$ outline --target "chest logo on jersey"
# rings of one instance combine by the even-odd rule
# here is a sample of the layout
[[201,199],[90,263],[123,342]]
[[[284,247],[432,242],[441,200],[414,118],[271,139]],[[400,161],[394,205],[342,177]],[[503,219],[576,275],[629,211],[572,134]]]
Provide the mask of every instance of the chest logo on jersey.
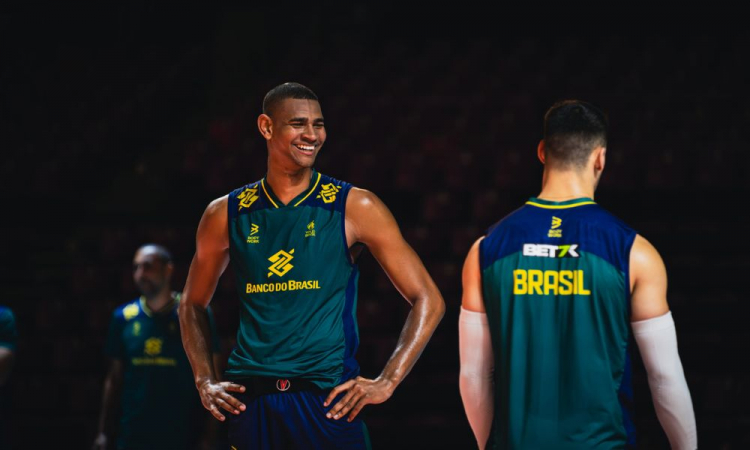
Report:
[[580,256],[577,252],[578,244],[562,245],[536,244],[524,244],[523,249],[523,256],[555,258],[577,258]]
[[257,193],[259,189],[255,188],[246,188],[243,192],[238,195],[238,200],[240,200],[239,204],[238,211],[244,208],[249,208],[259,197]]
[[255,224],[251,224],[250,234],[247,237],[247,238],[246,242],[250,244],[258,244],[259,242],[260,236],[258,235],[259,231],[259,226]]
[[317,198],[321,198],[324,203],[330,203],[334,202],[336,198],[336,194],[340,191],[340,186],[335,186],[331,183],[321,185],[321,190]]
[[280,277],[282,277],[288,273],[294,266],[290,262],[293,258],[294,248],[288,252],[281,250],[276,253],[268,259],[272,263],[267,270],[269,270],[268,275],[270,277],[275,274]]
[[133,336],[140,336],[141,326],[140,322],[136,321],[133,325],[132,332]]
[[159,355],[162,351],[163,341],[159,338],[150,338],[145,341],[144,352],[146,355],[153,356]]
[[307,225],[307,229],[305,232],[305,238],[311,237],[315,237],[316,236],[315,225],[314,221],[312,221]]
[[560,227],[562,223],[562,219],[554,216],[552,218],[551,227],[548,232],[548,237],[554,237],[558,238],[562,237],[562,230],[558,228]]

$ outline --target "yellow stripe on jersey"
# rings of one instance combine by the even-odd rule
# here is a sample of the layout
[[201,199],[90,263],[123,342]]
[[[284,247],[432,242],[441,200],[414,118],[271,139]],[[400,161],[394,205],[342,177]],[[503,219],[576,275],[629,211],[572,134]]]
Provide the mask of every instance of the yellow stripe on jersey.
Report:
[[273,205],[274,207],[279,208],[279,207],[273,200],[268,193],[268,191],[267,191],[264,183],[264,179],[262,179],[261,182],[262,188],[268,199]]
[[564,209],[581,206],[586,205],[597,204],[593,201],[587,201],[566,205],[547,205],[534,202],[531,201],[527,201],[526,204],[546,209]]
[[313,187],[308,194],[304,197],[298,202],[294,205],[294,207],[298,206],[300,204],[314,192],[321,178],[321,174],[319,173],[316,181]]

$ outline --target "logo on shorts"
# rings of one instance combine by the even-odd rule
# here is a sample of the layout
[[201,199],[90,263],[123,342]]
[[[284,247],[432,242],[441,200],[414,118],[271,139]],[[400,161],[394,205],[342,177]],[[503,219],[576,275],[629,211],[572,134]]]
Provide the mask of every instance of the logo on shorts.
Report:
[[331,183],[321,185],[321,189],[320,194],[316,197],[322,199],[324,203],[331,203],[335,201],[336,195],[340,190],[340,186],[335,186]]
[[548,237],[562,237],[562,230],[559,229],[562,223],[562,219],[553,216],[552,219],[551,227],[548,233]]
[[291,382],[287,379],[278,379],[276,383],[276,389],[282,392],[289,390],[291,386]]
[[243,208],[249,208],[259,197],[257,194],[257,188],[246,188],[243,192],[239,194],[237,198],[240,200],[239,205],[238,211]]
[[268,259],[273,264],[267,269],[269,270],[268,275],[269,277],[274,274],[281,277],[288,273],[294,266],[289,263],[293,258],[294,248],[288,252],[281,250],[276,253]]

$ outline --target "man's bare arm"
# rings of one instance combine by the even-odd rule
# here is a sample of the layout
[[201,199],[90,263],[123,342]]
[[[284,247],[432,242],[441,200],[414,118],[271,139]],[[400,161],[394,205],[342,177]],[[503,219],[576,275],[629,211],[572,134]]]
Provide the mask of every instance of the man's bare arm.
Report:
[[215,291],[219,278],[229,262],[229,248],[227,208],[227,197],[223,196],[209,204],[199,224],[196,240],[196,252],[191,264],[183,296],[179,308],[180,326],[183,345],[193,370],[196,386],[199,391],[203,405],[219,420],[226,420],[219,407],[236,415],[245,409],[244,405],[227,392],[244,392],[244,387],[233,383],[220,381],[216,373],[211,355],[211,336],[207,308]]
[[373,380],[358,377],[334,388],[325,401],[326,407],[340,392],[346,392],[343,398],[332,407],[327,416],[337,419],[349,415],[347,420],[352,421],[365,405],[381,403],[389,398],[411,369],[422,352],[444,314],[445,306],[440,292],[417,255],[404,239],[392,214],[377,196],[367,191],[355,188],[350,191],[346,205],[346,233],[349,246],[357,242],[365,243],[399,292],[412,306],[401,333],[395,349],[380,375]]
[[630,259],[631,281],[632,327],[648,376],[648,380],[656,413],[673,449],[690,450],[697,448],[697,438],[695,418],[690,394],[685,378],[678,352],[675,326],[666,300],[667,286],[667,278],[665,266],[660,256],[654,247],[642,237],[637,236],[631,250]]
[[123,372],[123,364],[120,359],[110,359],[108,371],[104,383],[100,415],[98,425],[98,433],[92,446],[93,450],[106,450],[108,447],[108,442],[109,438],[119,402],[121,392]]
[[0,346],[0,386],[3,386],[8,379],[10,375],[13,365],[15,356],[15,352],[11,349],[6,347]]

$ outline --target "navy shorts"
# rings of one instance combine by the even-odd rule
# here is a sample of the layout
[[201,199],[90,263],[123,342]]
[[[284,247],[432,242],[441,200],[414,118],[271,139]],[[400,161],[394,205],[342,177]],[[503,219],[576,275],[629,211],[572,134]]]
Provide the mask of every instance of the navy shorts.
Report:
[[335,421],[326,417],[326,413],[344,394],[339,395],[328,407],[322,406],[329,391],[316,390],[308,391],[272,393],[258,396],[249,392],[232,394],[246,405],[246,410],[237,415],[226,413],[230,448],[238,450],[305,449],[337,449],[370,450],[371,446],[367,429],[363,421],[358,418],[349,423],[345,417]]

